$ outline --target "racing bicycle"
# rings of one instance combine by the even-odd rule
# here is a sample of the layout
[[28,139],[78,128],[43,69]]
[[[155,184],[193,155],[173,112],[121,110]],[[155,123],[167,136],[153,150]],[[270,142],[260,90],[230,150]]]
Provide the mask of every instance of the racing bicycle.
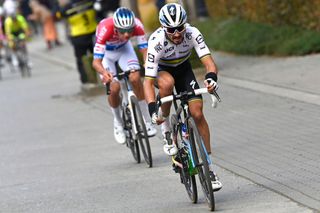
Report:
[[[151,169],[152,165],[152,155],[149,140],[145,123],[139,104],[138,100],[136,96],[133,91],[132,86],[129,80],[130,71],[125,71],[118,70],[117,74],[113,77],[117,77],[120,83],[121,87],[122,104],[121,105],[122,116],[123,126],[126,136],[126,145],[131,151],[134,158],[137,163],[141,163],[140,148],[146,162]],[[107,84],[106,90],[108,96],[110,92],[109,84]]]
[[[171,122],[172,138],[166,134],[167,143],[175,143],[178,149],[178,153],[172,157],[173,168],[175,172],[180,174],[180,181],[185,186],[188,196],[193,203],[197,203],[198,196],[195,176],[198,175],[199,180],[205,197],[211,211],[214,211],[215,207],[215,203],[214,192],[212,188],[209,170],[209,166],[211,163],[202,138],[196,125],[194,120],[191,115],[188,106],[188,97],[191,95],[198,95],[208,93],[207,88],[199,88],[201,89],[196,89],[190,92],[185,91],[178,94],[175,94],[161,98],[157,95],[157,106],[159,110],[162,103],[173,101],[176,111],[175,113],[171,115]],[[215,91],[210,95],[212,99],[212,106],[216,107],[221,100],[219,96]]]
[[18,37],[14,39],[16,49],[15,53],[11,52],[13,53],[11,54],[16,54],[18,62],[18,66],[22,77],[31,77],[31,69],[29,65],[28,64],[28,55],[25,42],[25,39],[22,39]]

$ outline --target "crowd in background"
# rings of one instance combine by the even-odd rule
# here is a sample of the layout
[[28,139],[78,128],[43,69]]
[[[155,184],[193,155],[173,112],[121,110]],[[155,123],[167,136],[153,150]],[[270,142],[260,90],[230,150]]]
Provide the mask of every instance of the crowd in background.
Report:
[[[120,6],[120,0],[0,0],[0,22],[1,26],[0,37],[1,43],[0,47],[7,43],[7,38],[8,36],[5,31],[5,22],[7,17],[15,19],[18,14],[19,19],[24,19],[27,25],[26,37],[41,36],[47,49],[50,50],[56,46],[60,46],[61,44],[56,27],[56,22],[61,21],[65,22],[68,39],[74,48],[74,54],[76,58],[77,69],[80,75],[80,80],[83,85],[90,84],[89,79],[83,65],[83,57],[92,52],[93,48],[93,43],[96,26],[102,19],[108,16]],[[16,28],[20,24],[17,22],[12,22],[12,28]],[[86,17],[82,15],[86,13]],[[84,26],[91,26],[89,27],[82,27]]]

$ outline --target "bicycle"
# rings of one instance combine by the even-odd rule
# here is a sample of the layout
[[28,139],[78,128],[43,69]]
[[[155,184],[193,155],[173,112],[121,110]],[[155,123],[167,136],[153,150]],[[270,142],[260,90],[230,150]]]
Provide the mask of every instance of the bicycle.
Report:
[[31,77],[31,70],[28,64],[28,56],[25,41],[24,39],[17,38],[16,40],[15,38],[16,52],[19,67],[22,77]]
[[[122,102],[121,105],[122,116],[123,126],[126,136],[126,145],[131,151],[134,158],[137,163],[141,163],[140,148],[145,160],[150,169],[153,163],[152,160],[152,155],[148,136],[147,131],[140,107],[137,98],[132,89],[132,86],[129,80],[130,71],[122,72],[124,71],[118,71],[118,73],[113,77],[117,77],[120,83],[121,87]],[[106,86],[106,92],[108,96],[110,93],[109,83]]]
[[[215,207],[215,200],[209,173],[209,166],[211,163],[202,138],[200,135],[194,120],[190,114],[188,106],[188,96],[195,94],[198,95],[208,93],[207,88],[200,88],[190,92],[185,91],[179,94],[175,94],[161,98],[157,95],[157,106],[159,110],[162,103],[173,101],[176,112],[171,117],[172,141],[169,134],[165,136],[168,142],[175,143],[178,149],[178,155],[172,156],[173,168],[175,172],[180,174],[181,183],[184,184],[186,190],[190,200],[194,203],[197,203],[198,196],[195,175],[198,175],[198,177],[208,204],[211,211],[214,211]],[[211,96],[213,105],[211,106],[216,107],[218,102],[222,101],[215,91]],[[179,105],[176,100],[181,100]]]

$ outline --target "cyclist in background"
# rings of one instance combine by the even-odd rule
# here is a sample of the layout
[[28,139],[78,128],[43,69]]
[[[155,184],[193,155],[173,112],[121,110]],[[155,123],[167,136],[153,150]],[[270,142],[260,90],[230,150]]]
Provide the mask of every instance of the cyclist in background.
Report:
[[93,7],[93,0],[72,0],[68,1],[64,0],[59,0],[59,5],[61,10],[57,13],[66,19],[68,24],[69,30],[69,37],[74,49],[74,54],[76,58],[77,68],[80,75],[80,79],[82,84],[82,89],[92,85],[89,82],[88,76],[85,70],[82,59],[84,55],[85,57],[88,53],[93,53],[93,41],[97,24],[96,19],[96,13]]
[[147,43],[143,26],[139,19],[135,18],[134,14],[130,9],[123,7],[119,7],[115,12],[113,16],[102,20],[97,27],[96,36],[96,42],[94,48],[94,55],[93,66],[100,75],[103,83],[110,83],[110,89],[111,93],[108,97],[109,104],[114,117],[114,136],[117,142],[123,144],[126,140],[120,113],[120,105],[121,100],[119,95],[120,91],[120,85],[117,79],[112,77],[117,73],[115,64],[117,61],[122,71],[130,71],[129,81],[132,83],[134,92],[138,98],[140,107],[145,120],[148,136],[153,136],[156,134],[156,130],[151,123],[151,120],[148,111],[147,105],[144,98],[143,86],[140,77],[140,67],[138,59],[131,42],[129,39],[132,37],[137,37],[138,48],[143,55],[144,61],[146,57],[147,47]]
[[[171,95],[175,87],[177,93],[185,91],[191,91],[199,88],[197,81],[188,58],[190,57],[192,49],[194,48],[206,70],[205,80],[205,84],[209,92],[213,92],[217,87],[217,68],[202,35],[198,29],[187,24],[187,14],[181,5],[174,3],[170,3],[163,6],[159,12],[159,20],[162,26],[155,31],[150,37],[148,44],[148,48],[144,86],[145,95],[147,100],[150,114],[154,123],[161,123],[161,129],[165,141],[164,152],[169,155],[175,155],[178,151],[175,144],[169,145],[167,140],[173,140],[165,138],[166,132],[171,132],[169,119],[167,119],[170,113],[171,103],[162,104],[162,118],[157,115],[155,99],[155,86],[154,86],[156,79],[158,84],[160,97]],[[194,95],[188,100],[190,113],[194,119],[205,144],[210,159],[211,157],[210,134],[208,124],[203,113],[203,103],[201,95],[196,96]],[[221,189],[222,185],[213,171],[213,165],[210,163],[210,173],[212,186],[215,191]]]
[[[27,51],[26,44],[26,40],[30,35],[30,33],[28,25],[26,20],[22,15],[15,13],[17,12],[12,12],[6,17],[5,22],[5,33],[8,43],[9,47],[12,51],[11,58],[13,66],[18,66],[18,62],[16,54],[16,40],[18,40],[23,43],[23,45]],[[27,66],[31,66],[31,64],[28,60]]]

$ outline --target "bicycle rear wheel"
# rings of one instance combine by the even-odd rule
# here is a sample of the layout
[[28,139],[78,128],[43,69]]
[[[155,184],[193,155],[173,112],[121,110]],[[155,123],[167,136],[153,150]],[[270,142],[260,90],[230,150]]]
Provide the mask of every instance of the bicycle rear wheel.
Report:
[[176,143],[178,148],[177,160],[182,164],[182,168],[179,168],[180,177],[182,182],[184,185],[187,192],[189,198],[192,202],[193,203],[197,203],[198,198],[196,182],[195,177],[195,175],[191,175],[189,172],[189,156],[187,151],[183,148],[179,146],[178,140],[181,142],[183,140],[181,134],[181,128],[178,124],[178,118],[176,114],[171,115],[171,120],[173,139]]
[[207,157],[207,153],[204,146],[203,140],[199,133],[197,126],[195,124],[194,120],[191,116],[189,119],[188,117],[188,127],[189,139],[192,147],[193,153],[194,158],[196,163],[196,168],[197,166],[199,180],[201,184],[203,192],[207,201],[209,207],[211,211],[214,211],[215,207],[215,200],[210,178],[208,161]]
[[29,66],[28,65],[28,61],[27,52],[26,54],[25,50],[19,50],[21,51],[20,54],[18,61],[19,61],[19,66],[21,71],[22,77],[31,77],[31,70]]
[[128,148],[130,148],[132,154],[134,159],[137,163],[140,163],[141,161],[138,141],[133,138],[133,134],[134,134],[132,127],[132,121],[130,111],[126,106],[122,111],[122,116],[124,127],[124,128],[126,135],[126,144]]
[[152,157],[150,145],[148,136],[144,120],[142,116],[141,110],[136,97],[132,95],[131,100],[132,108],[134,117],[134,121],[137,129],[137,134],[136,136],[139,142],[139,144],[145,160],[149,167],[152,167]]

